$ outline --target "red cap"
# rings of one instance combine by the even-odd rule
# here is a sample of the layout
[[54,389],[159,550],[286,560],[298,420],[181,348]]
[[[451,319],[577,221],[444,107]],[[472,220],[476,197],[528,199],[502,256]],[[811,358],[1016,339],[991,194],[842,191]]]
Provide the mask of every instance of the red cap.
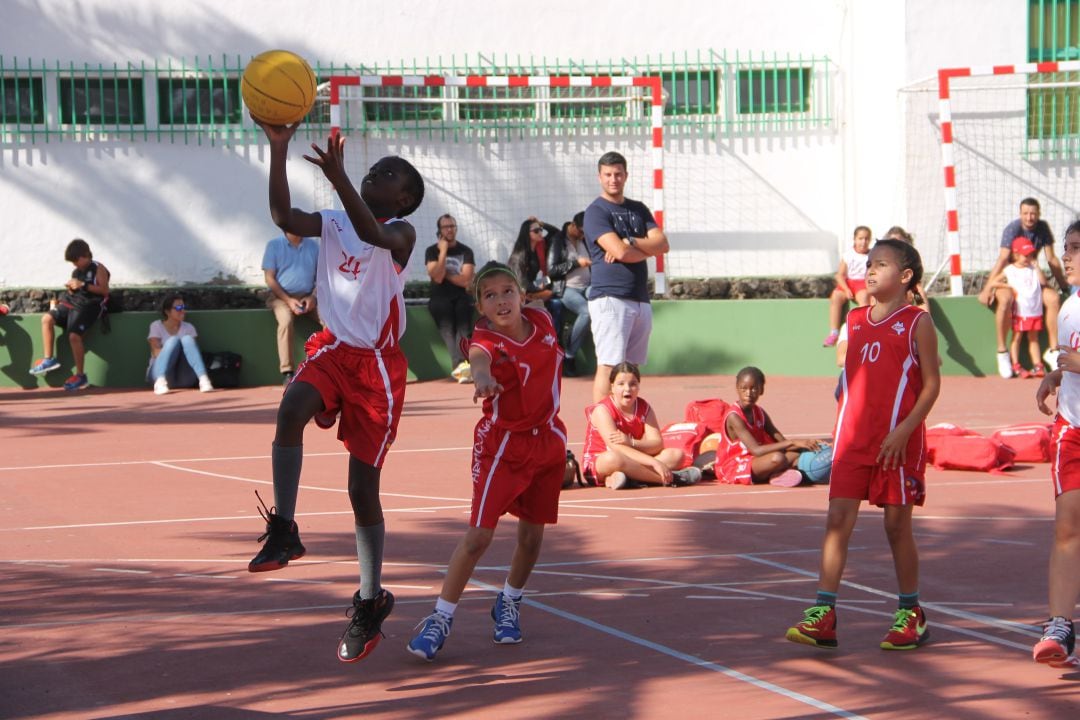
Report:
[[1035,253],[1036,249],[1030,240],[1023,236],[1019,236],[1012,241],[1011,250],[1024,255],[1029,255]]

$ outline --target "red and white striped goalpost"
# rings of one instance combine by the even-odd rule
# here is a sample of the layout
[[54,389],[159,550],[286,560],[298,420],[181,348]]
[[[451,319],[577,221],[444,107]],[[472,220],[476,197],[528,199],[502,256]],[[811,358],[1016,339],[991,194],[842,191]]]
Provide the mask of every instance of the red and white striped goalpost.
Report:
[[957,203],[955,160],[953,144],[954,135],[950,91],[952,78],[988,76],[1019,75],[1025,76],[1038,73],[1054,73],[1080,70],[1080,61],[1060,61],[991,66],[978,66],[942,69],[938,71],[938,80],[942,162],[944,173],[944,195],[946,216],[947,246],[950,257],[950,295],[963,296],[961,268],[958,202]]
[[[653,184],[652,212],[659,227],[664,228],[663,192],[664,188],[663,165],[663,97],[661,79],[657,77],[629,76],[470,75],[453,76],[432,75],[357,75],[353,76],[334,76],[329,79],[330,120],[332,133],[339,133],[341,125],[341,88],[349,86],[396,87],[549,87],[553,88],[586,87],[643,87],[651,90],[648,99],[651,105],[651,145]],[[664,256],[656,256],[655,279],[655,293],[661,295],[666,292],[664,273]]]

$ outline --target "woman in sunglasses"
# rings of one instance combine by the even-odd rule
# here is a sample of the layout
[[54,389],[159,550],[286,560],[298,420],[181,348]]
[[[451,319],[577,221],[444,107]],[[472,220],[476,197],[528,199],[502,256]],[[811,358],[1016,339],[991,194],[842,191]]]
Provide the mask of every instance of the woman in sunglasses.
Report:
[[152,352],[148,377],[153,383],[154,394],[161,395],[169,393],[171,388],[198,387],[201,392],[212,392],[214,388],[207,374],[201,353],[196,342],[197,332],[193,325],[185,321],[186,306],[182,297],[168,294],[162,301],[160,309],[162,319],[154,321],[150,326],[148,340]]
[[549,237],[560,231],[556,227],[542,222],[531,216],[521,224],[518,235],[507,264],[512,268],[525,292],[526,298],[526,306],[546,309],[552,317],[555,327],[561,328],[562,302],[553,292],[553,284],[548,272],[550,257]]

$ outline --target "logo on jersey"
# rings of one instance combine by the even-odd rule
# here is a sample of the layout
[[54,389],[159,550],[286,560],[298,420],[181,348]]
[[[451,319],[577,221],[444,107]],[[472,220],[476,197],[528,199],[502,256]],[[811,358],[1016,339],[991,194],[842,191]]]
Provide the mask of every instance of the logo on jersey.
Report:
[[858,331],[862,329],[860,324],[856,324],[852,326],[851,331],[853,333]]
[[902,321],[898,321],[892,325],[891,328],[897,335],[901,335],[905,332],[906,328]]
[[555,344],[556,340],[555,336],[549,333],[542,340],[543,343],[549,347],[553,346]]
[[330,222],[335,228],[338,233],[344,232],[343,226],[334,218],[330,218]]

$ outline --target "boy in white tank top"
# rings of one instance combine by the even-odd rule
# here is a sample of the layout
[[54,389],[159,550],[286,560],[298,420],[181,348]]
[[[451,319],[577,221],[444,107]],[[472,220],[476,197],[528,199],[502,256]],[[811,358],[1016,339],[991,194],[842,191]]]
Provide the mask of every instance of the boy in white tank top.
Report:
[[356,190],[344,168],[344,137],[332,134],[324,149],[312,143],[313,154],[303,157],[320,168],[337,193],[344,211],[305,212],[292,207],[286,169],[288,145],[298,125],[272,126],[256,121],[264,130],[270,145],[269,199],[272,219],[282,230],[306,237],[321,237],[316,277],[320,314],[326,326],[306,343],[306,358],[287,387],[279,407],[272,457],[275,505],[263,514],[267,521],[264,546],[248,565],[251,572],[278,570],[305,553],[294,518],[300,476],[304,427],[314,417],[319,427],[328,428],[340,417],[337,434],[349,452],[348,491],[354,517],[361,585],[347,614],[352,618],[338,644],[337,657],[345,663],[365,658],[380,641],[382,623],[393,609],[394,597],[380,585],[384,531],[379,489],[382,463],[395,436],[403,404],[407,365],[399,344],[405,321],[402,272],[415,245],[415,230],[402,218],[418,208],[424,195],[424,181],[412,165],[400,157],[381,158],[369,171]]

